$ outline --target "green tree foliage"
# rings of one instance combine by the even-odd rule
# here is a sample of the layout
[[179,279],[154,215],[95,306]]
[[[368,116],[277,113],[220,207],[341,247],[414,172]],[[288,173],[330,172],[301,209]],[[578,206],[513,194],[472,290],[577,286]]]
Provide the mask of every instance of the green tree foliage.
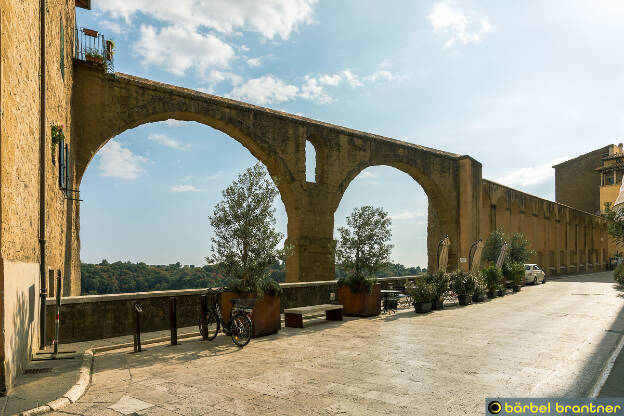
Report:
[[613,210],[610,203],[605,203],[605,213],[604,215],[607,220],[607,233],[616,241],[618,245],[624,244],[624,210],[621,209]]
[[614,277],[615,281],[619,283],[620,285],[624,285],[624,263],[622,263],[616,267],[614,271]]
[[499,268],[494,265],[490,265],[481,272],[485,280],[486,286],[488,292],[492,292],[497,290],[502,281],[503,277],[502,273],[500,268]]
[[529,249],[530,244],[527,240],[522,233],[514,233],[511,237],[509,244],[510,248],[509,249],[508,259],[512,262],[518,262],[523,264],[528,262],[529,258],[535,254],[535,250]]
[[366,290],[370,291],[374,283],[372,279],[376,273],[390,266],[389,258],[393,246],[389,242],[392,234],[390,228],[391,220],[382,208],[374,208],[370,206],[356,207],[347,219],[347,227],[338,227],[339,239],[336,249],[336,261],[340,268],[349,276],[345,279],[339,279],[338,284],[341,286],[345,284],[355,293],[361,292]]
[[288,252],[287,248],[277,248],[284,235],[275,229],[275,210],[272,203],[279,192],[269,177],[268,179],[263,164],[257,163],[242,174],[222,192],[223,200],[216,205],[209,219],[215,233],[212,239],[211,255],[206,258],[209,264],[216,264],[220,273],[230,279],[229,286],[236,291],[244,293],[252,292],[261,297],[266,290],[272,295],[281,293],[281,289],[270,277],[270,267],[279,259],[285,258]]
[[483,258],[489,262],[494,263],[497,261],[500,251],[502,247],[505,243],[505,236],[502,227],[500,227],[495,230],[491,232],[486,241],[483,251]]

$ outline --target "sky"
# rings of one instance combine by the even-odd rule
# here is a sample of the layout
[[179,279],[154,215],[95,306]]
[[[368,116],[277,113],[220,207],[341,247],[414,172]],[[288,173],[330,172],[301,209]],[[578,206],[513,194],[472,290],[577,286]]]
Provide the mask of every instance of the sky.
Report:
[[[621,41],[624,37],[624,2],[618,0],[570,1],[526,0],[375,1],[371,0],[237,0],[93,0],[91,11],[77,9],[77,25],[97,30],[115,41],[115,70],[426,146],[472,157],[483,164],[483,177],[554,201],[554,164],[624,139],[624,56]],[[139,126],[114,138],[95,155],[81,183],[81,261],[143,261],[149,264],[203,264],[210,251],[211,230],[208,218],[222,191],[237,175],[257,161],[245,148],[224,133],[198,123],[170,121]],[[421,187],[404,173],[389,167],[366,168],[349,186],[335,214],[335,227],[346,225],[346,216],[358,205],[383,206],[393,220],[393,260],[408,266],[426,266],[427,197]],[[279,198],[275,204],[278,229],[286,235],[287,216]]]

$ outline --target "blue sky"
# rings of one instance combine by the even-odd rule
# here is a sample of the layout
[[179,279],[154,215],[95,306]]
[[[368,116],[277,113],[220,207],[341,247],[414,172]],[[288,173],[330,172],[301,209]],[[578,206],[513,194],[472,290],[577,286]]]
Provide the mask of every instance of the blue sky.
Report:
[[[621,41],[624,37],[624,3],[617,0],[574,1],[470,1],[274,0],[267,1],[189,0],[93,0],[93,11],[77,10],[77,25],[101,31],[116,42],[115,66],[118,71],[233,98],[332,123],[470,156],[483,163],[483,177],[554,200],[554,164],[624,138],[624,56]],[[201,265],[210,248],[211,232],[207,217],[220,198],[220,191],[255,160],[246,149],[226,135],[207,126],[172,121],[141,126],[116,137],[97,154],[87,170],[81,186],[81,257],[86,262],[125,260],[162,264],[177,262]],[[393,218],[393,259],[409,266],[426,265],[426,224],[427,198],[420,186],[404,174],[389,167],[368,168],[349,187],[334,217],[339,227],[354,207],[364,205],[383,206]],[[287,219],[281,201],[276,201],[278,228],[285,234]]]

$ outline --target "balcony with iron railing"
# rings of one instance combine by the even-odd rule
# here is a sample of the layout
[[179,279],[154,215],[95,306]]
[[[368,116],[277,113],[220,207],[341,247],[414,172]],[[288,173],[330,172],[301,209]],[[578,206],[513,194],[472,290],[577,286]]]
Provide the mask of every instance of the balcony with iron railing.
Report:
[[104,35],[95,30],[84,28],[76,28],[75,41],[75,49],[74,59],[90,63],[94,65],[102,65],[107,72],[114,72],[114,43],[111,39],[106,39]]

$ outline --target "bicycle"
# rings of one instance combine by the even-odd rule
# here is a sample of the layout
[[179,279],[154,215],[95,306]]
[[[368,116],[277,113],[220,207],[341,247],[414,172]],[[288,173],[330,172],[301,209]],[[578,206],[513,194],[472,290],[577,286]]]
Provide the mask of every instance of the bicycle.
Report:
[[207,315],[200,320],[199,324],[200,334],[206,339],[212,341],[217,335],[222,327],[225,335],[229,335],[237,346],[242,347],[248,344],[252,336],[253,323],[248,315],[252,310],[256,300],[254,299],[230,299],[232,305],[229,320],[224,320],[219,303],[219,295],[225,291],[222,289],[208,289],[209,301]]

